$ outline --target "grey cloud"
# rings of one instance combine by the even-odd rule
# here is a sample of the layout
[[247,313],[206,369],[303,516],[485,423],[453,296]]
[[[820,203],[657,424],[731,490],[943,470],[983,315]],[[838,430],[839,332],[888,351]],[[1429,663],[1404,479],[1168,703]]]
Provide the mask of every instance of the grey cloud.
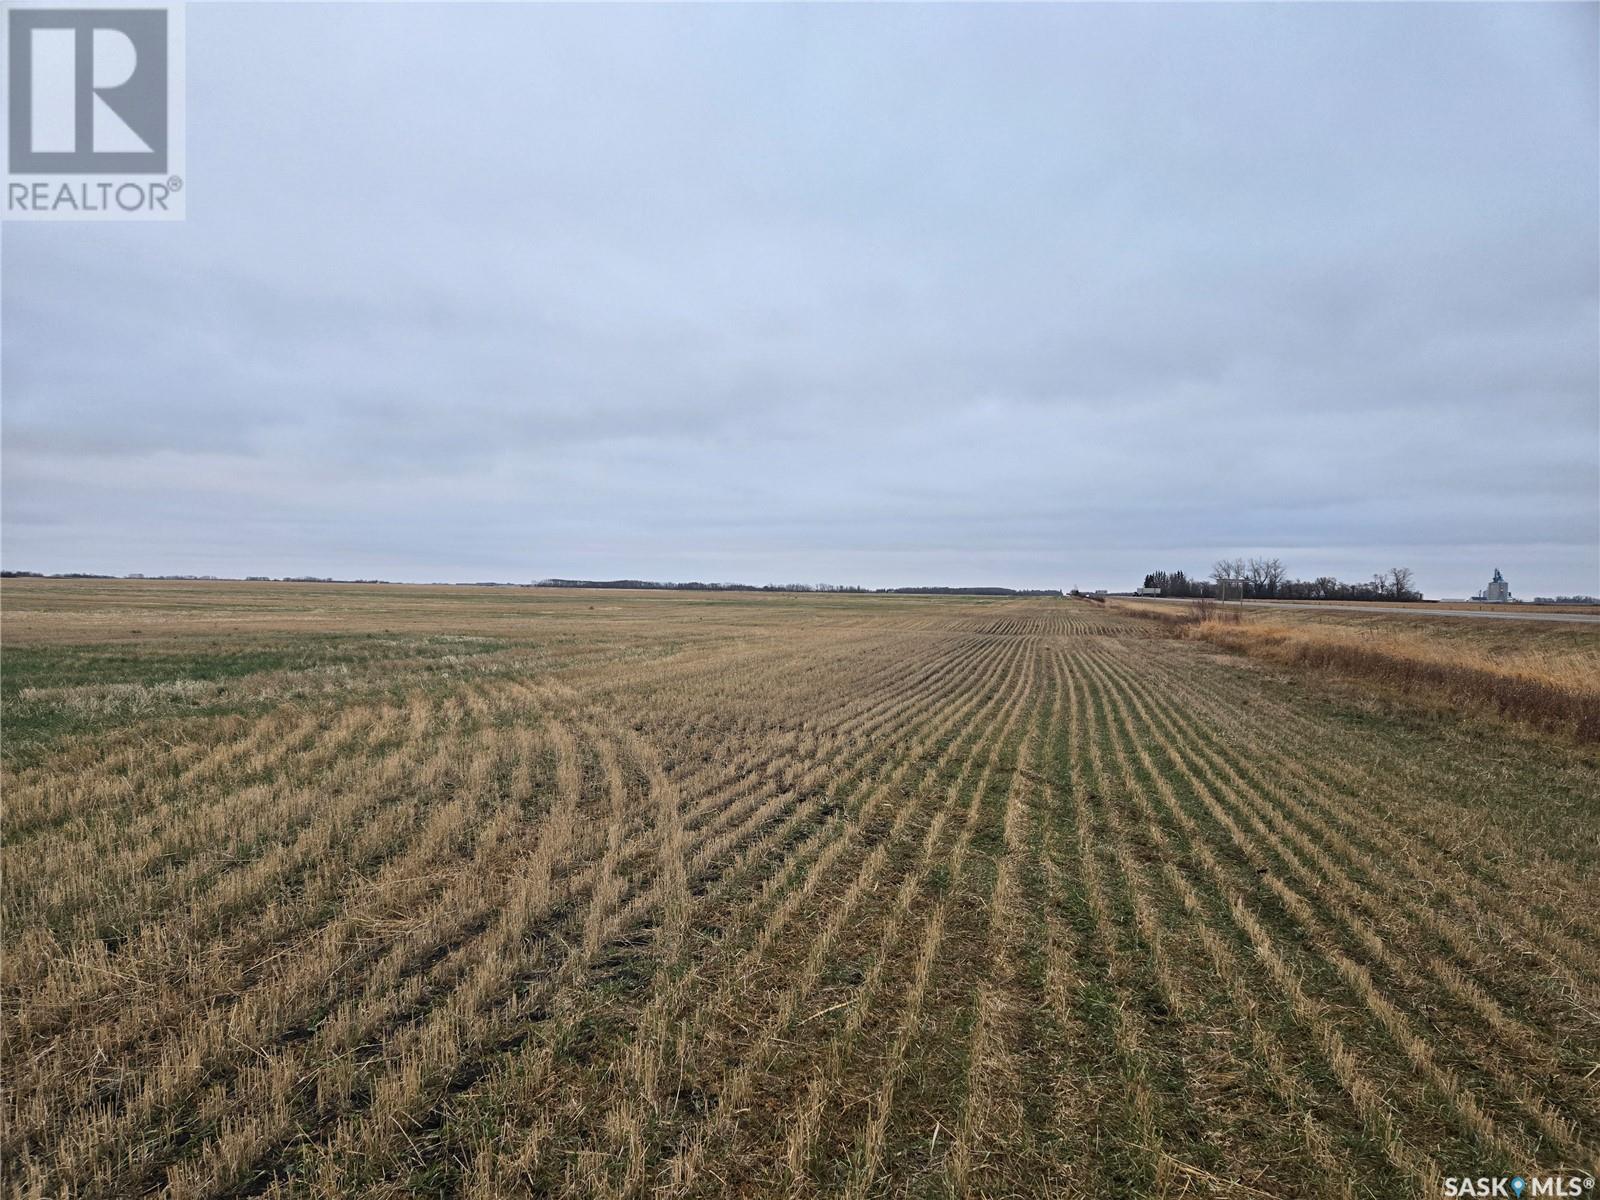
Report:
[[1463,594],[1498,564],[1522,593],[1600,589],[1600,225],[1595,8],[1490,4],[1471,6],[384,6],[195,6],[189,30],[190,219],[181,226],[12,226],[4,263],[6,561],[38,569],[365,574],[428,579],[578,574],[1120,585],[1156,566],[1203,568],[1221,552],[1279,552],[1297,572],[1359,574],[1408,560],[1430,593]]

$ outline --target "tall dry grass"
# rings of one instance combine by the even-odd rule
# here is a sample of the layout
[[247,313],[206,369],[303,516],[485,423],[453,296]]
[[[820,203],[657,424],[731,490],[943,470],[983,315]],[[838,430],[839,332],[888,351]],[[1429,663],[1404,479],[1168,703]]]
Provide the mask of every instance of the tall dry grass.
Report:
[[1324,670],[1346,677],[1375,681],[1384,687],[1464,708],[1484,709],[1537,728],[1570,734],[1583,742],[1600,741],[1600,673],[1593,659],[1548,657],[1501,661],[1463,646],[1429,642],[1399,634],[1384,636],[1337,629],[1238,624],[1209,621],[1191,627],[1192,635],[1224,647],[1285,664]]
[[1509,653],[1432,632],[1397,628],[1393,632],[1330,624],[1289,624],[1242,618],[1239,612],[1204,602],[1181,612],[1126,606],[1121,610],[1160,622],[1171,633],[1286,666],[1315,670],[1456,709],[1489,713],[1545,731],[1568,735],[1585,744],[1600,741],[1600,636],[1592,649],[1533,649]]

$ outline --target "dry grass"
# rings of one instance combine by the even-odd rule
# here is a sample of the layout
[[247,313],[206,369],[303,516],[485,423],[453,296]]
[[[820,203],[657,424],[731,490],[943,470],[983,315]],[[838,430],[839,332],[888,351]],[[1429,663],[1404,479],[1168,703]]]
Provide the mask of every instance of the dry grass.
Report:
[[1427,701],[1437,707],[1484,711],[1543,730],[1563,733],[1585,742],[1600,741],[1600,631],[1583,626],[1433,621],[1375,615],[1310,614],[1196,607],[1176,610],[1128,604],[1119,607],[1164,624],[1182,635],[1283,665],[1313,669]]
[[1587,615],[1600,615],[1600,605],[1588,604],[1547,604],[1515,603],[1508,608],[1507,604],[1469,601],[1430,601],[1424,608],[1458,611],[1484,611],[1504,613],[1535,614],[1553,613]]
[[[1488,738],[1480,725],[1409,721],[1312,693],[1094,604],[882,597],[771,597],[29,581],[6,587],[2,1185],[13,1196],[1353,1196],[1438,1194],[1442,1175],[1600,1167],[1600,766],[1566,739]],[[1370,647],[1372,634],[1304,624],[1289,634]],[[1201,634],[1264,638],[1255,621]]]

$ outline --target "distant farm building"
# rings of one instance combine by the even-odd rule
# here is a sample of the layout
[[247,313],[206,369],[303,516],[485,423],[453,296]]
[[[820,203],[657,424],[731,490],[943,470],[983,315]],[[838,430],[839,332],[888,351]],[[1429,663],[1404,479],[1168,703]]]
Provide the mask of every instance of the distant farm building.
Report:
[[1480,596],[1475,598],[1483,601],[1493,603],[1509,603],[1512,599],[1508,583],[1504,578],[1501,572],[1498,568],[1494,570],[1493,577]]
[[1134,590],[1134,594],[1138,596],[1160,596],[1163,590],[1158,587],[1139,587]]

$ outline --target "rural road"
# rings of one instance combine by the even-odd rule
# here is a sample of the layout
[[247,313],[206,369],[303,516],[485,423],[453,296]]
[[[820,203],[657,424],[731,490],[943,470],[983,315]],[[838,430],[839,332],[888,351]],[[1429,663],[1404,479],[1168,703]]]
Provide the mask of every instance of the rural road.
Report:
[[[1600,624],[1600,615],[1565,613],[1544,613],[1528,610],[1527,605],[1507,611],[1442,609],[1424,605],[1405,605],[1350,604],[1321,602],[1247,602],[1246,607],[1261,609],[1287,608],[1317,611],[1340,610],[1368,613],[1393,613],[1415,616],[1502,620],[1561,622],[1583,624]],[[1191,603],[1188,599],[1173,597],[1120,597],[1113,598],[1123,599],[1152,600],[1168,603]]]

